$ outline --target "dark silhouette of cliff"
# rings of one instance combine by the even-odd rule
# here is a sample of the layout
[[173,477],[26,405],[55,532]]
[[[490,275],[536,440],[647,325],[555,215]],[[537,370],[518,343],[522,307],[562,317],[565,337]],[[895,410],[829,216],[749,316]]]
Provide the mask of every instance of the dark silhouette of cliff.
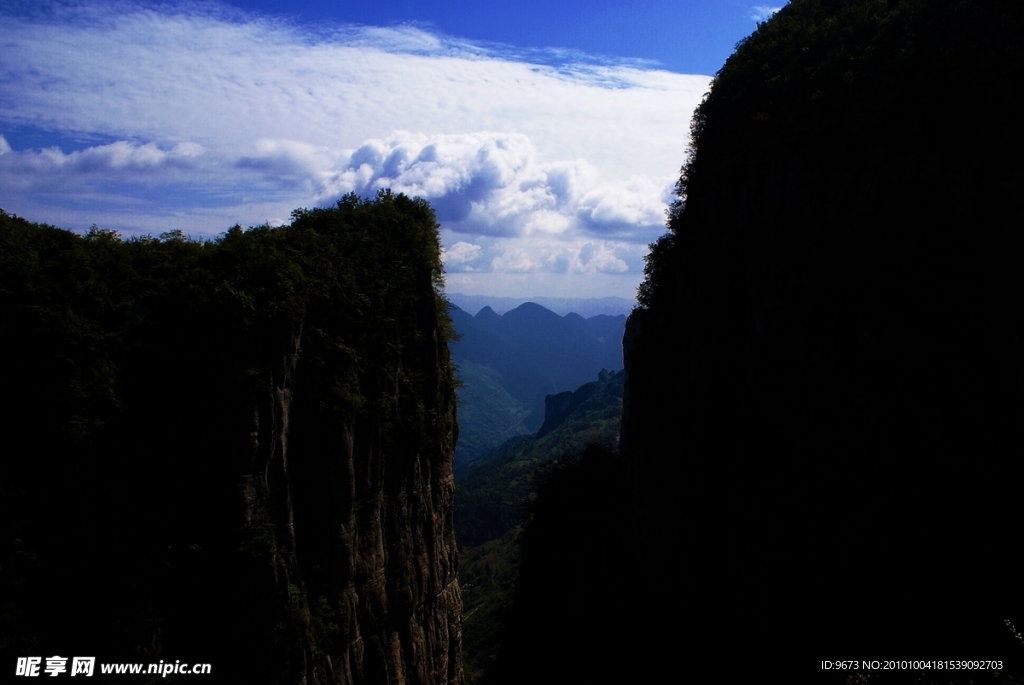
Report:
[[[637,611],[659,602],[662,590],[637,583],[642,574],[631,555],[617,548],[630,536],[628,512],[632,506],[625,465],[617,455],[598,445],[590,445],[579,457],[564,459],[547,473],[530,508],[530,518],[520,536],[522,554],[514,597],[503,628],[497,658],[487,671],[486,683],[657,682],[660,677],[680,681],[662,666],[678,658],[681,646],[673,641],[676,617],[655,610]],[[657,623],[647,623],[645,618],[655,618]]]
[[494,682],[704,679],[745,682],[747,671],[789,682],[824,659],[998,659],[1003,666],[955,672],[943,669],[859,673],[822,669],[822,680],[834,682],[1021,682],[1024,646],[1001,619],[1019,614],[1020,572],[1011,550],[1018,536],[1024,431],[1024,369],[1019,298],[1024,289],[1016,215],[1024,149],[1016,94],[1024,78],[1021,44],[1024,10],[1018,2],[920,0],[793,0],[740,45],[719,73],[691,125],[693,154],[683,169],[666,235],[651,247],[645,280],[623,341],[626,378],[620,446],[623,462],[597,453],[558,473],[537,498],[534,517],[524,533],[520,582]]
[[1016,219],[1024,144],[1015,94],[1024,76],[1021,5],[1011,2],[793,0],[737,47],[692,120],[693,156],[684,167],[667,234],[654,247],[624,345],[627,377],[621,445],[644,497],[636,521],[638,562],[651,570],[671,609],[689,617],[682,627],[706,642],[726,639],[714,630],[741,615],[745,629],[770,641],[778,616],[796,616],[827,644],[852,644],[859,638],[905,646],[909,640],[980,648],[1005,626],[983,629],[952,615],[973,604],[1010,612],[1021,591],[1020,572],[1000,551],[1017,536],[1024,441],[1020,298],[1022,283]]
[[7,380],[18,399],[3,411],[4,434],[9,438],[0,502],[3,531],[0,642],[6,664],[18,656],[93,655],[101,662],[211,663],[210,683],[460,683],[461,602],[452,518],[455,393],[447,343],[452,330],[443,297],[436,222],[427,202],[382,192],[374,201],[348,196],[332,208],[296,211],[289,227],[233,229],[216,241],[194,242],[177,233],[125,241],[98,229],[82,236],[0,214],[0,333],[11,366]]

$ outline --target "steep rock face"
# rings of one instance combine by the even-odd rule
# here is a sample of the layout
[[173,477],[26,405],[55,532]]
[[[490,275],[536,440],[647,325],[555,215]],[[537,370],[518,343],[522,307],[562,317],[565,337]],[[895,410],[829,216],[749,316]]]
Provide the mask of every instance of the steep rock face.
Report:
[[[328,648],[312,650],[308,661],[324,682],[359,683],[460,683],[461,601],[457,577],[458,562],[452,522],[454,484],[451,464],[456,436],[453,386],[447,351],[439,332],[436,304],[432,296],[417,303],[417,324],[422,340],[402,342],[404,371],[424,374],[414,404],[401,397],[403,387],[383,400],[423,415],[399,416],[385,422],[355,415],[324,431],[329,424],[296,416],[295,426],[306,434],[291,442],[305,463],[297,463],[291,488],[307,498],[306,507],[296,501],[299,573],[320,566],[330,570],[330,578],[318,579],[317,589],[332,607],[326,612],[337,625],[337,639],[327,639]],[[324,463],[317,457],[324,450],[337,455],[336,463]],[[309,633],[310,642],[326,639],[314,628]],[[298,403],[299,412],[309,408]]]
[[[1018,37],[1023,26],[1020,4],[793,0],[740,46],[718,75],[693,124],[695,154],[684,170],[668,234],[656,245],[624,343],[626,381],[621,446],[634,471],[638,501],[636,554],[654,586],[664,589],[691,636],[714,642],[737,640],[732,621],[769,642],[776,617],[798,612],[830,638],[853,633],[869,620],[872,635],[942,634],[948,623],[880,621],[876,612],[931,607],[935,596],[950,602],[995,601],[1015,594],[1020,581],[1007,565],[988,562],[985,551],[1014,536],[1022,449],[1024,393],[1018,294],[1024,285],[1006,217],[1014,215],[1023,145],[1014,94],[1024,73]],[[971,74],[971,92],[951,99],[947,85]]]
[[2,643],[4,656],[94,654],[102,661],[211,663],[210,682],[285,683],[460,683],[461,605],[452,517],[455,395],[447,342],[452,330],[442,295],[436,221],[427,203],[383,192],[374,202],[347,196],[336,208],[296,212],[290,227],[230,231],[217,242],[195,243],[176,235],[124,242],[102,231],[83,237],[1,215],[0,328],[5,338],[25,341],[25,349],[11,382],[25,389],[22,402],[4,417],[4,426],[39,425],[22,454],[6,463],[10,479],[0,493],[4,529]]
[[[452,523],[454,485],[451,465],[455,442],[455,408],[451,372],[443,342],[438,342],[436,324],[428,343],[420,351],[422,364],[432,365],[425,411],[435,413],[434,435],[425,439],[418,429],[394,430],[381,437],[379,426],[369,435],[354,422],[346,428],[344,438],[350,505],[342,514],[338,538],[347,554],[346,566],[352,580],[341,589],[339,602],[349,613],[341,632],[350,638],[339,661],[346,674],[362,674],[363,678],[339,678],[342,682],[457,683],[461,681],[460,655],[462,602],[457,579],[457,554]],[[383,652],[375,675],[366,654],[367,642]],[[432,309],[425,318],[437,318],[440,314]],[[379,606],[385,608],[385,617],[377,614]]]

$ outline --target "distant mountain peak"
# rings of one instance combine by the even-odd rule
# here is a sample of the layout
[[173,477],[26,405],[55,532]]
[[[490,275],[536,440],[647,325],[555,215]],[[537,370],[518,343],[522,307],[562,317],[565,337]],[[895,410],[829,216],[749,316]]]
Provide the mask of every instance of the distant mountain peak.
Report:
[[474,318],[483,320],[496,319],[501,317],[489,306],[484,306],[476,315]]
[[507,318],[512,319],[527,317],[534,319],[540,317],[553,318],[562,318],[558,314],[543,306],[533,302],[526,302],[503,315]]

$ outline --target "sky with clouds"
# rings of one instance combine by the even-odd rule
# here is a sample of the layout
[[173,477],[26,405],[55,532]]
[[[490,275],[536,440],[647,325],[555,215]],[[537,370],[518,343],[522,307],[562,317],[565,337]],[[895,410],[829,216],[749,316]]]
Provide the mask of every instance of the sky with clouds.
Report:
[[647,3],[555,0],[500,3],[435,0],[408,6],[354,8],[337,0],[146,3],[137,1],[11,2],[0,3],[0,208],[29,219],[82,231],[93,224],[131,234],[182,230],[193,237],[214,237],[233,225],[285,224],[294,208],[330,205],[349,191],[370,197],[382,187],[426,198],[438,212],[449,291],[499,296],[634,297],[647,247],[664,229],[664,213],[686,151],[690,115],[735,44],[776,8],[696,0]]

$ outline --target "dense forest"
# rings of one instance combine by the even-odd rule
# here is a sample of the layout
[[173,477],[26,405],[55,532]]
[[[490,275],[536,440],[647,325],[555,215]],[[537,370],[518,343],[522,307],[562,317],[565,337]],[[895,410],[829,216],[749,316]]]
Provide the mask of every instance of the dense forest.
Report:
[[233,228],[215,241],[193,241],[178,232],[126,240],[98,228],[81,235],[0,213],[0,333],[10,354],[8,379],[18,398],[4,409],[3,424],[10,443],[0,497],[3,655],[7,664],[24,655],[95,655],[101,661],[154,662],[165,658],[214,664],[210,682],[460,682],[459,644],[461,608],[452,517],[455,385],[446,344],[452,333],[443,292],[436,219],[428,203],[383,191],[372,201],[348,195],[331,208],[295,211],[288,227]]

